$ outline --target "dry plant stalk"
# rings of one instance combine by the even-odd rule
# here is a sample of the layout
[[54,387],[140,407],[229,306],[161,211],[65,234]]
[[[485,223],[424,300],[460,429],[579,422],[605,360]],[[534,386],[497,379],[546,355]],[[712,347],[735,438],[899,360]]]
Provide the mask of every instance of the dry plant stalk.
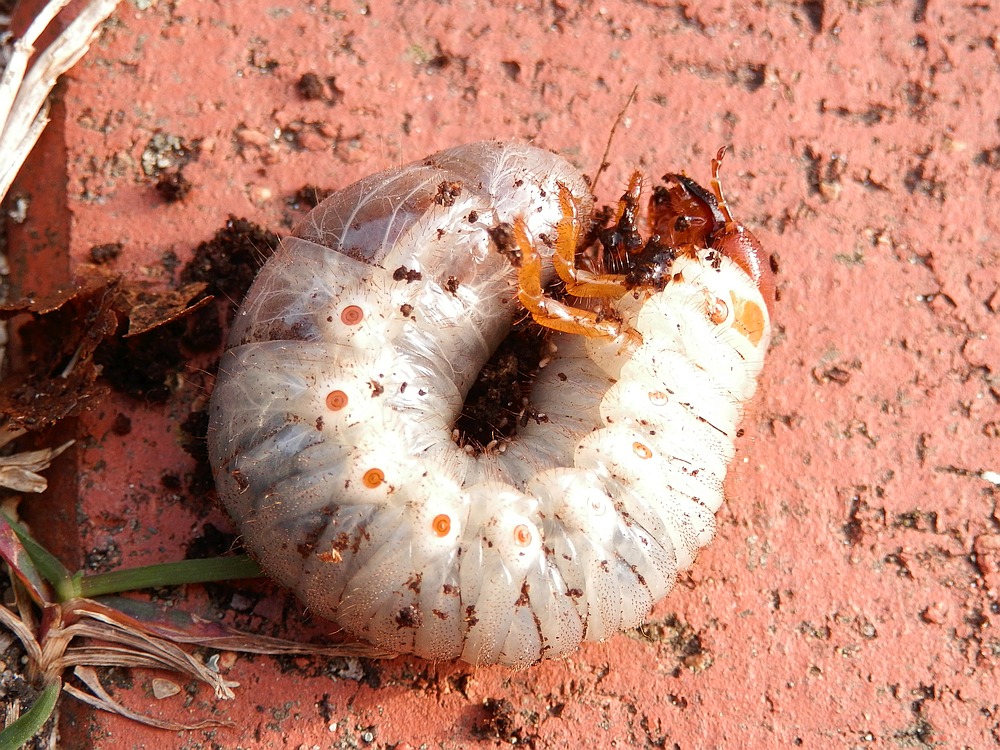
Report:
[[0,79],[0,156],[0,201],[5,197],[15,177],[48,121],[47,98],[58,78],[75,64],[86,52],[96,36],[98,27],[117,7],[119,0],[92,0],[58,38],[35,59],[33,65],[29,66],[38,38],[70,0],[51,0],[33,21],[24,35],[14,43],[9,60]]

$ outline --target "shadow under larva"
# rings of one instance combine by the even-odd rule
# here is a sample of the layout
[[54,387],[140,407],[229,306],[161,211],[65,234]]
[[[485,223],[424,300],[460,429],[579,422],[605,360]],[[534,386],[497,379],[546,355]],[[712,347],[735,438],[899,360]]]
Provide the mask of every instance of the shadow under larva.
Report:
[[[373,175],[328,198],[309,214],[260,272],[236,318],[211,402],[210,453],[219,492],[252,553],[271,576],[294,590],[313,611],[336,622],[378,652],[519,667],[570,653],[584,640],[597,641],[639,624],[711,537],[742,406],[752,397],[770,336],[773,284],[761,246],[729,213],[714,169],[712,193],[676,174],[652,194],[646,221],[650,237],[639,234],[640,176],[633,177],[613,224],[598,235],[604,249],[625,259],[621,274],[577,269],[574,258],[588,229],[593,200],[583,175],[557,155],[523,144],[484,142],[449,149],[415,163]],[[546,363],[533,378],[531,400],[544,419],[527,420],[499,449],[474,452],[455,444],[452,431],[467,394],[483,365],[525,311],[553,333]],[[556,298],[547,289],[557,275],[571,296]],[[577,307],[576,297],[598,303]]]

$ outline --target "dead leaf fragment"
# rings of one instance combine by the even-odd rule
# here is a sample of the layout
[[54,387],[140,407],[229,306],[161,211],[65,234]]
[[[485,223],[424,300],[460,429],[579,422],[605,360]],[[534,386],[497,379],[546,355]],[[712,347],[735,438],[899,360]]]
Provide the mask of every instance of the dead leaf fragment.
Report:
[[50,448],[18,453],[8,456],[0,457],[0,485],[18,492],[28,492],[39,493],[44,491],[47,487],[47,480],[38,473],[48,468],[52,460],[72,445],[74,441],[71,440],[56,448]]

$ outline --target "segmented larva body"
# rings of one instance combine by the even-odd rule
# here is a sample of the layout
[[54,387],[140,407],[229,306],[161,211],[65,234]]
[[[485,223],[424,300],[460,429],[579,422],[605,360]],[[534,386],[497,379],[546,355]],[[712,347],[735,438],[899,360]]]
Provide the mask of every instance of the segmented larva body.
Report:
[[592,203],[587,183],[575,168],[550,152],[519,144],[476,142],[367,178],[320,203],[263,267],[236,318],[212,399],[209,444],[220,496],[241,530],[245,544],[271,576],[296,591],[312,611],[335,622],[379,652],[519,667],[573,652],[582,640],[598,641],[641,623],[712,536],[742,405],[752,396],[770,334],[768,299],[742,264],[711,247],[693,248],[673,260],[663,289],[636,287],[608,302],[618,334],[555,333],[551,358],[532,381],[531,402],[547,419],[530,420],[503,449],[472,455],[451,437],[466,394],[484,363],[525,310],[518,300],[523,284],[502,235],[541,256],[543,284],[554,276],[552,256],[589,214]]

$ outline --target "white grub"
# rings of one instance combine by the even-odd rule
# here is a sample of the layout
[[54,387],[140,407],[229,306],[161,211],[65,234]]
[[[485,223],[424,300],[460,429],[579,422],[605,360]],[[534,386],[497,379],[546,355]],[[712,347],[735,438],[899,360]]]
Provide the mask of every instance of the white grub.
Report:
[[[552,277],[551,248],[537,238],[554,236],[566,210],[558,195],[567,189],[585,218],[593,202],[583,175],[560,157],[533,147],[507,143],[475,143],[442,152],[416,163],[376,174],[328,198],[312,212],[262,269],[237,318],[212,399],[209,445],[220,496],[242,529],[245,542],[273,578],[296,591],[309,608],[383,651],[516,667],[571,654],[581,642],[602,640],[641,623],[712,536],[743,404],[752,397],[770,334],[765,300],[738,265],[707,248],[677,258],[674,277],[662,291],[642,289],[606,303],[640,343],[559,333],[532,385],[531,404],[547,418],[526,420],[516,436],[477,452],[457,446],[453,426],[477,373],[524,310],[508,303],[518,274],[498,248],[494,229],[519,220],[545,263],[544,283]],[[732,294],[760,308],[763,323],[749,339],[731,320],[708,321],[705,300],[728,300]],[[419,269],[419,280],[393,280],[394,269]]]

